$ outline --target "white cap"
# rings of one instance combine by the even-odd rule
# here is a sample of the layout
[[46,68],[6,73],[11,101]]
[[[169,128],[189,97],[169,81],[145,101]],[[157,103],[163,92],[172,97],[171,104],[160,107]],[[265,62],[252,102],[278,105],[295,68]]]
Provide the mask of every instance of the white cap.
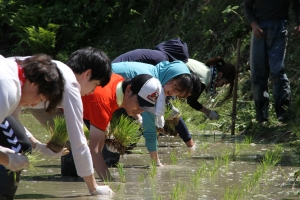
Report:
[[158,98],[162,92],[162,87],[160,81],[152,76],[147,74],[141,74],[134,77],[131,82],[131,89],[137,96],[138,102],[140,106],[144,111],[149,112],[153,114],[155,114],[155,104]]

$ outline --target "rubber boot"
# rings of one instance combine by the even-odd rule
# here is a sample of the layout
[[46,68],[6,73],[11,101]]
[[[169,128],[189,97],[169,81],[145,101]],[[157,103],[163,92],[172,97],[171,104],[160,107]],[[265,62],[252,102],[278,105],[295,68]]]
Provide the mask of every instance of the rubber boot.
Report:
[[279,105],[275,105],[274,108],[275,106],[275,110],[278,121],[284,122],[288,120],[286,113],[286,111],[283,106]]
[[119,161],[120,157],[120,154],[119,153],[115,153],[110,151],[106,148],[106,145],[104,145],[104,147],[102,151],[102,154],[107,166],[110,167],[116,167],[116,165]]
[[62,156],[61,157],[61,176],[68,176],[75,177],[79,177],[77,173],[77,172],[74,161],[72,153],[72,151],[70,151],[70,153],[66,155]]
[[20,176],[21,172],[13,172],[9,170],[8,170],[2,165],[0,165],[0,200],[13,200],[20,180]]
[[269,101],[268,99],[265,101],[255,101],[256,118],[256,121],[257,119],[258,123],[262,123],[263,122],[268,121],[268,115],[269,117],[268,110],[269,105]]
[[64,146],[70,151],[67,155],[61,156],[61,176],[68,176],[75,177],[79,177],[77,173],[76,166],[75,168],[75,163],[73,157],[73,155],[71,149],[70,141],[67,141],[66,145]]

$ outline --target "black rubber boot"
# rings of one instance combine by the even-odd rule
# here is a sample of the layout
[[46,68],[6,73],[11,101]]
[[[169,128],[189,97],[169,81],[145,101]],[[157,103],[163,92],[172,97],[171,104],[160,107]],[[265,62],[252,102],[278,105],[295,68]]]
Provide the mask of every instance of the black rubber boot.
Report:
[[255,101],[256,118],[256,120],[259,122],[257,123],[262,123],[266,121],[268,121],[268,112],[269,100],[265,100],[267,101]]
[[110,167],[116,167],[116,164],[119,162],[120,158],[120,154],[118,153],[110,152],[107,148],[105,144],[104,147],[102,151],[102,154],[107,166]]
[[9,170],[8,170],[2,165],[0,165],[0,200],[13,200],[20,180],[20,176],[21,172],[13,172]]
[[277,105],[275,105],[275,110],[278,121],[284,122],[288,120],[288,118],[286,112],[286,111],[283,106]]
[[62,156],[61,157],[61,176],[65,176],[78,177],[77,171],[75,165],[72,153],[72,151],[70,151],[70,153],[66,155]]

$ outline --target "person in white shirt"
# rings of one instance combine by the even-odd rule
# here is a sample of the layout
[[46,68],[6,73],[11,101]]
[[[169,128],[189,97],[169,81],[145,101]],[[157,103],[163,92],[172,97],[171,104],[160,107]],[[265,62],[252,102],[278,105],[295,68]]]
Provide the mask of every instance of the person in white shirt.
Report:
[[[60,113],[64,115],[66,122],[68,135],[77,172],[78,175],[82,177],[87,185],[89,192],[93,195],[108,195],[113,194],[112,190],[107,186],[98,186],[95,179],[94,174],[93,164],[89,148],[83,130],[83,109],[81,97],[93,93],[96,86],[100,86],[104,87],[109,81],[111,76],[111,62],[107,55],[102,51],[98,49],[90,47],[87,47],[73,52],[65,64],[59,61],[54,61],[62,72],[63,76],[65,80],[63,100],[55,113],[47,115],[42,108],[42,103],[28,109],[33,115],[42,125],[53,124],[53,118]],[[34,150],[50,156],[60,156],[67,152],[63,150],[59,153],[55,153],[46,147],[46,145],[35,139],[29,131],[26,132],[32,144]]]
[[[44,110],[47,112],[52,112],[61,101],[63,96],[64,87],[64,80],[61,72],[49,56],[44,54],[38,54],[23,60],[15,59],[7,59],[0,55],[0,111],[0,199],[13,199],[16,192],[20,174],[22,169],[28,166],[29,162],[27,157],[22,154],[31,152],[31,144],[26,136],[25,131],[16,121],[11,115],[17,106],[21,106],[36,105],[41,102],[44,106]],[[8,172],[16,170],[16,174]]]

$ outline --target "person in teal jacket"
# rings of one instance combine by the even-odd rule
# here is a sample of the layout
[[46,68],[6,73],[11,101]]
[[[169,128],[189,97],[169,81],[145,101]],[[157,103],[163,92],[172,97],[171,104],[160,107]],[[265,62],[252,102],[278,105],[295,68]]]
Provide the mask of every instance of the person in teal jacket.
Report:
[[[113,72],[122,76],[126,78],[132,78],[140,74],[148,74],[153,76],[159,80],[164,88],[165,96],[174,96],[167,91],[166,90],[166,86],[175,78],[181,75],[186,74],[190,75],[191,73],[185,63],[181,61],[167,62],[169,61],[164,61],[154,66],[149,64],[137,62],[128,62],[112,63],[112,70]],[[158,166],[162,165],[159,160],[158,153],[157,154],[158,146],[157,135],[155,121],[155,115],[148,113],[142,113],[143,125],[143,131],[144,129],[143,135],[145,139],[146,143],[147,150],[149,151],[151,159],[155,160]],[[201,86],[197,87],[196,85],[201,85],[199,78],[198,81],[200,83],[195,85],[195,79],[193,83],[193,79],[191,75],[192,85],[189,89],[186,86],[179,85],[184,90],[189,90],[189,91],[189,95],[191,95],[192,91],[190,91],[191,87],[194,87],[193,91],[201,90]]]

